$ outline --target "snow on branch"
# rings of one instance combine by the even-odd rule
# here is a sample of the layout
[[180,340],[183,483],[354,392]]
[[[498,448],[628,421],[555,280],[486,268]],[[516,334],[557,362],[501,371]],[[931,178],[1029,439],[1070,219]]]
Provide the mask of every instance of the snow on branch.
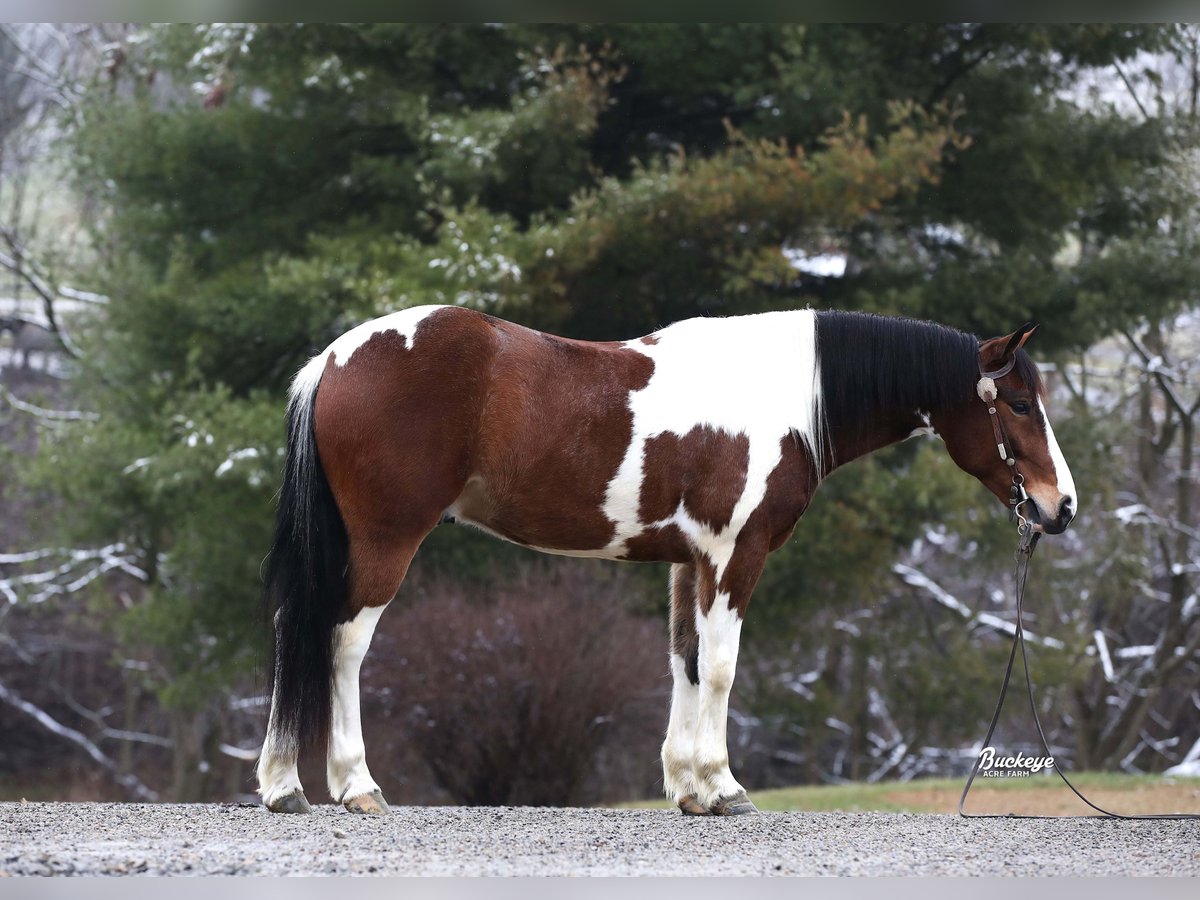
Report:
[[1199,738],[1179,763],[1165,770],[1164,774],[1170,776],[1200,777],[1200,738]]
[[892,567],[892,571],[900,577],[906,584],[925,591],[939,603],[966,618],[971,618],[972,612],[968,607],[927,576],[911,566],[898,563]]
[[174,748],[174,740],[149,733],[110,728],[106,727],[101,733],[101,737],[137,743],[143,743],[166,748]]
[[108,756],[92,741],[80,732],[62,724],[43,710],[22,698],[0,681],[0,700],[31,717],[52,733],[79,746],[98,764],[113,776],[115,781],[137,798],[149,802],[158,801],[158,795],[132,774],[122,773],[115,761]]
[[72,421],[96,421],[100,418],[98,414],[84,411],[68,410],[53,410],[31,404],[15,396],[7,387],[0,385],[0,395],[14,408],[20,411],[51,422]]
[[[978,613],[974,619],[974,623],[1002,632],[1011,636],[1016,635],[1016,625],[989,613]],[[1055,649],[1062,649],[1066,646],[1062,641],[1051,637],[1039,637],[1030,633],[1026,628],[1025,633],[1025,640],[1033,644],[1038,644]]]
[[1165,517],[1158,514],[1145,504],[1134,503],[1103,514],[1116,519],[1123,527],[1138,524],[1150,524],[1180,533],[1194,540],[1200,540],[1200,532],[1175,519]]
[[237,698],[231,699],[228,703],[229,709],[237,711],[261,708],[269,704],[270,698],[267,694],[243,698]]
[[260,747],[247,748],[243,748],[225,743],[219,743],[219,749],[221,753],[232,758],[245,761],[255,761],[259,758],[260,752]]
[[52,548],[42,548],[42,549],[13,554],[0,554],[0,565],[13,565],[34,561],[65,552],[60,549]]
[[66,298],[80,302],[98,305],[105,305],[109,303],[109,298],[105,295],[74,288],[66,285],[59,285],[57,290],[60,295]]
[[[903,564],[895,564],[892,569],[906,584],[924,590],[939,603],[957,613],[972,625],[977,625],[1003,632],[1011,636],[1015,635],[1017,626],[991,613],[984,612],[974,613],[964,604],[927,576],[914,568]],[[1025,637],[1030,643],[1037,644],[1056,649],[1063,649],[1065,645],[1062,641],[1051,637],[1038,637],[1025,629]]]
[[11,605],[18,603],[22,594],[32,588],[36,591],[26,597],[31,603],[40,603],[52,596],[75,593],[110,571],[118,570],[144,583],[150,580],[147,572],[137,564],[137,556],[123,543],[115,543],[100,548],[88,549],[35,550],[22,554],[7,554],[0,557],[0,564],[18,564],[67,556],[66,562],[39,571],[0,577],[0,592]]
[[1105,678],[1110,683],[1115,682],[1115,675],[1112,660],[1104,633],[1101,629],[1096,629],[1093,634],[1095,645],[1100,657]]

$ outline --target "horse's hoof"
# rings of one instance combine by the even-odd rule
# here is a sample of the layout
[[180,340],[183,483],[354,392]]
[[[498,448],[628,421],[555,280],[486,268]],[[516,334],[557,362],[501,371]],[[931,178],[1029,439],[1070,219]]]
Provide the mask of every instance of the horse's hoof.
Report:
[[368,794],[364,794],[345,800],[343,806],[351,813],[367,815],[381,816],[389,814],[389,807],[380,790],[378,789]]
[[679,800],[678,805],[680,809],[685,816],[707,816],[711,814],[708,809],[699,803],[695,794],[684,797]]
[[267,805],[268,810],[273,813],[307,814],[312,813],[312,809],[302,790],[298,789],[288,794],[280,797]]
[[745,791],[741,791],[729,797],[718,798],[710,808],[711,814],[718,816],[732,816],[758,814],[758,810],[748,797]]

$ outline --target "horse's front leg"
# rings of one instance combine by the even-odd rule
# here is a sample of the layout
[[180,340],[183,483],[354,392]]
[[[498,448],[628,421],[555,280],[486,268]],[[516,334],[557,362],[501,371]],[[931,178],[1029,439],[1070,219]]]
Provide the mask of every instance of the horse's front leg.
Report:
[[708,815],[708,809],[698,803],[694,762],[699,709],[698,640],[695,614],[697,602],[696,568],[692,565],[675,564],[671,571],[671,608],[670,617],[671,639],[670,666],[673,683],[669,722],[661,753],[665,792],[687,815]]
[[698,805],[717,815],[738,815],[758,812],[730,770],[727,743],[728,700],[735,673],[743,617],[751,593],[761,573],[765,555],[741,552],[735,554],[723,573],[716,573],[713,587],[706,592],[703,577],[696,612],[696,630],[698,637],[698,667],[699,683],[694,765]]

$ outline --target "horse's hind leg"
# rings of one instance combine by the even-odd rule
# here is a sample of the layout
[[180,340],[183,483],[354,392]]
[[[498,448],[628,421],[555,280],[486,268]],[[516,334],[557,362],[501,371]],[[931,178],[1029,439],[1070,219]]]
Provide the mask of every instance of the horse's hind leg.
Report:
[[[312,811],[303,791],[297,769],[298,748],[281,745],[274,727],[274,715],[273,711],[256,770],[264,805],[273,813],[308,813]],[[272,711],[277,707],[276,698],[272,697]]]
[[333,682],[333,705],[326,772],[330,794],[351,812],[383,816],[389,808],[367,765],[366,746],[363,741],[358,689],[359,672],[383,610],[396,594],[420,543],[419,539],[398,542],[350,541],[350,590],[347,603],[349,619],[336,627],[334,635]]

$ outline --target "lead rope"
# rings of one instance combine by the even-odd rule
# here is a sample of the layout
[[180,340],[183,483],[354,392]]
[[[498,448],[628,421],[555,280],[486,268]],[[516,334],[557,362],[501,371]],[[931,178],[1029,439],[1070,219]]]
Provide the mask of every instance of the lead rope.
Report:
[[[1030,708],[1042,747],[1047,757],[1053,757],[1037,709],[1024,637],[1023,612],[1024,596],[1031,558],[1040,536],[1024,518],[1020,517],[1018,532],[1020,536],[1016,557],[1015,583],[1016,591],[1016,619],[1014,637],[998,700],[981,748],[990,746],[1005,702],[1018,647],[1021,653]],[[958,806],[959,816],[966,818],[1060,819],[1069,818],[1106,818],[1128,820],[1179,820],[1200,819],[1200,814],[1187,813],[1136,814],[1130,815],[1111,812],[1090,801],[1070,781],[1055,757],[1052,766],[1062,781],[1082,802],[1099,813],[1068,816],[1038,815],[1007,813],[973,814],[964,811],[964,804],[982,763],[982,752],[977,757],[964,787]]]

